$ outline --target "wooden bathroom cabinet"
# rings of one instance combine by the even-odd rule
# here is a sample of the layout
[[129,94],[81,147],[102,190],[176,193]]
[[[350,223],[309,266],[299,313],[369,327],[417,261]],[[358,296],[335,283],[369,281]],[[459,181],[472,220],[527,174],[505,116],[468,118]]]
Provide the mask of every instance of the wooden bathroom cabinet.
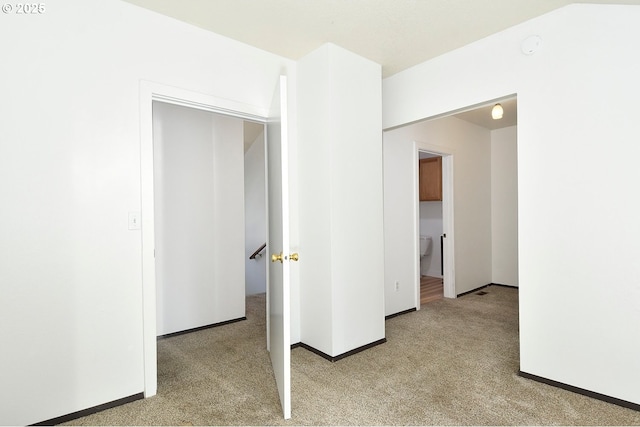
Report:
[[419,201],[442,201],[442,157],[433,157],[428,158],[420,159],[419,164]]

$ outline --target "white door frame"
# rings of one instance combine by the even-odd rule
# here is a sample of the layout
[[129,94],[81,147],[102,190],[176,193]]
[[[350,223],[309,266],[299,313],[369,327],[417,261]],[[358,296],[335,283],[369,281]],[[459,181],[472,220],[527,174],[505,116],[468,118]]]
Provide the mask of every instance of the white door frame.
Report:
[[142,286],[143,314],[142,334],[143,345],[144,397],[151,397],[157,393],[157,356],[155,255],[154,208],[153,145],[153,124],[152,101],[159,101],[216,113],[262,123],[266,123],[269,110],[259,107],[157,83],[141,80],[139,97],[140,103],[140,159],[141,173],[140,177],[141,205]]
[[419,224],[420,216],[419,183],[419,152],[428,152],[442,157],[442,188],[443,232],[446,236],[443,243],[444,298],[456,298],[455,277],[455,251],[454,212],[453,170],[455,150],[449,147],[445,147],[418,141],[413,141],[413,152],[414,196],[414,234],[415,274],[416,309],[420,310],[420,255]]

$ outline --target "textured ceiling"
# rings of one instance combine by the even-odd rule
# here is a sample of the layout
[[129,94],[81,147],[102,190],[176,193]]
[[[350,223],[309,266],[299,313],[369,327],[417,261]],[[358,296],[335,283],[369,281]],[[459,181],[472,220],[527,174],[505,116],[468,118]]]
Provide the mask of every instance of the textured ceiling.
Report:
[[[504,29],[576,1],[566,0],[124,0],[131,3],[144,7],[293,60],[298,59],[324,43],[331,42],[381,64],[385,77]],[[640,0],[583,0],[579,3],[640,4]]]

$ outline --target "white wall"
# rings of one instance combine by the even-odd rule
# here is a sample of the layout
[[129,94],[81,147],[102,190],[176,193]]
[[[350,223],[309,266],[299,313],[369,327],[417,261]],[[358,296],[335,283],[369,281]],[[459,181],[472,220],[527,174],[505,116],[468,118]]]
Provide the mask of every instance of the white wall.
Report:
[[431,253],[420,259],[420,270],[421,274],[433,277],[442,277],[441,262],[442,258],[440,237],[443,233],[443,209],[441,201],[424,201],[419,203],[420,216],[419,225],[419,234],[432,237],[432,244]]
[[140,79],[152,81],[210,95],[267,111],[281,69],[295,71],[293,62],[120,1],[68,0],[48,5],[46,14],[25,20],[16,15],[0,15],[0,40],[4,40],[0,73],[0,195],[4,207],[0,211],[0,284],[0,339],[7,344],[0,353],[2,372],[0,424],[23,425],[42,421],[143,392],[141,231],[127,229],[128,212],[140,210]]
[[[518,97],[518,226],[520,321],[520,367],[522,371],[638,404],[640,400],[640,304],[640,229],[637,219],[640,215],[635,183],[640,182],[640,170],[636,165],[640,152],[640,122],[634,118],[640,115],[638,76],[640,72],[636,41],[640,38],[640,6],[578,5],[572,5],[499,33],[383,80],[384,127],[396,126],[516,93]],[[531,34],[539,34],[544,43],[538,52],[527,57],[520,52],[520,43]],[[611,248],[597,263],[592,262],[595,248]]]
[[327,124],[331,119],[328,108],[327,85],[327,76],[329,72],[329,65],[326,60],[328,47],[324,46],[305,56],[298,64],[298,92],[301,97],[298,101],[299,115],[298,167],[301,172],[298,176],[299,187],[305,191],[299,194],[299,227],[300,241],[304,246],[299,264],[301,321],[300,322],[300,339],[305,343],[328,354],[332,351],[332,324],[333,314],[331,308],[332,295],[331,278],[331,247],[330,243],[331,223],[330,218],[331,194],[326,185],[330,180],[330,169],[326,164],[331,154]]
[[154,122],[155,235],[157,335],[168,334],[244,317],[244,230],[243,123],[241,119],[217,115],[209,112],[154,101],[153,111]]
[[265,186],[265,142],[264,133],[260,133],[245,154],[244,159],[245,186],[244,190],[245,200],[245,287],[247,295],[257,294],[266,292],[266,271],[267,249],[263,250],[260,256],[253,259],[249,259],[253,252],[266,242],[266,209]]
[[298,76],[299,112],[298,140],[299,208],[301,255],[300,261],[301,341],[333,357],[384,338],[382,199],[382,174],[380,66],[334,45],[326,44],[299,60]]
[[[415,283],[418,272],[416,257],[415,239],[418,234],[414,208],[417,198],[417,177],[413,169],[417,163],[417,148],[451,154],[453,158],[455,250],[455,289],[457,294],[491,283],[491,138],[488,130],[453,117],[448,117],[430,121],[424,121],[384,132],[383,138],[384,150],[384,196],[385,260],[385,299],[387,315],[416,307],[420,302],[416,300]],[[400,289],[395,291],[395,281],[399,281]]]
[[492,245],[492,283],[518,286],[518,244],[517,235],[518,227],[517,218],[518,214],[517,195],[517,126],[491,131],[491,223]]

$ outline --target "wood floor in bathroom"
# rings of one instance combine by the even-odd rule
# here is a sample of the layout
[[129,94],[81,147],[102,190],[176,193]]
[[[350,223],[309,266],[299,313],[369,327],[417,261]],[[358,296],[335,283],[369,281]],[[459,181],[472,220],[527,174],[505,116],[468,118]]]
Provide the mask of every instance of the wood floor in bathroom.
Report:
[[424,304],[444,298],[443,297],[443,279],[434,277],[426,276],[421,276],[420,285],[420,305]]

